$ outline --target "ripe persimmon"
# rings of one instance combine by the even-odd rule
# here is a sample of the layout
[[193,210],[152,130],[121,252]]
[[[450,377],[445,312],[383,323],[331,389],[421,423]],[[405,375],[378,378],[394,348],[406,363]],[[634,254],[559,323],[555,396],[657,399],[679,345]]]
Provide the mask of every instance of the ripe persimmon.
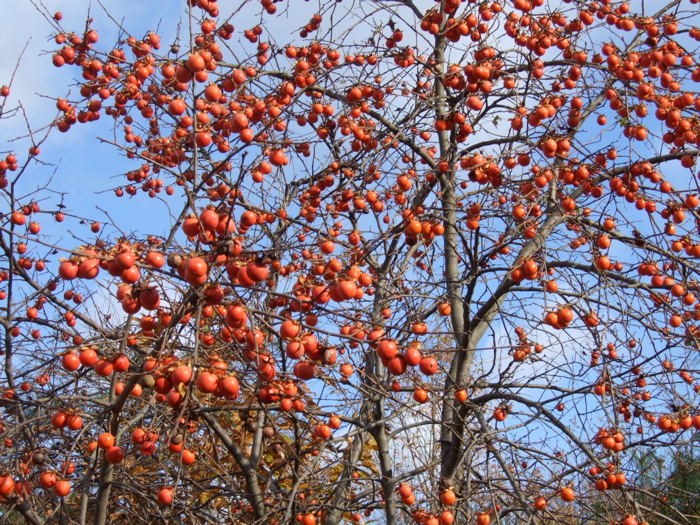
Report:
[[67,480],[57,480],[52,487],[53,491],[56,496],[61,498],[66,496],[70,493],[71,487],[71,483]]
[[574,500],[575,498],[575,494],[573,490],[569,487],[566,487],[561,490],[560,496],[562,500],[566,502],[570,502]]

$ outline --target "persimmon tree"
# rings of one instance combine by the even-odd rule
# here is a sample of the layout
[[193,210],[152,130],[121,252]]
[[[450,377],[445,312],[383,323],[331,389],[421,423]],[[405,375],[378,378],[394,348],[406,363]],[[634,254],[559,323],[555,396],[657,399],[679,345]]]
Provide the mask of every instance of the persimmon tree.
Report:
[[[117,158],[132,162],[117,184],[106,220],[61,207],[55,193],[71,193],[59,167],[49,189],[27,195],[19,188],[43,160],[36,133],[29,151],[8,151],[0,162],[3,356],[0,482],[4,516],[29,523],[420,523],[426,525],[460,523],[698,523],[691,511],[668,503],[688,495],[650,490],[638,455],[652,449],[659,458],[698,443],[698,308],[700,94],[698,1],[626,2],[570,0],[273,2],[247,3],[235,8],[207,0],[174,2],[180,15],[138,35],[104,11],[77,25],[47,11],[54,51],[43,60],[74,74],[43,142],[91,125]],[[153,202],[136,232],[119,226],[137,201]],[[52,220],[74,234],[57,243],[40,226]],[[11,85],[2,89],[2,118],[15,118]],[[117,26],[119,37],[107,42],[100,34]]]

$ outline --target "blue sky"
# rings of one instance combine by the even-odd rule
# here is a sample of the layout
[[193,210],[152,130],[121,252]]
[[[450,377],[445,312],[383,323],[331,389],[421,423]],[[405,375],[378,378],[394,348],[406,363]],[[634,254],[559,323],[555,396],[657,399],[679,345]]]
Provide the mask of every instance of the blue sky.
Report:
[[[33,165],[21,181],[20,188],[25,194],[45,187],[53,174],[50,189],[67,192],[64,203],[69,213],[103,222],[106,217],[97,207],[107,210],[126,233],[138,228],[149,233],[165,234],[169,226],[167,207],[157,199],[150,199],[140,191],[136,198],[123,197],[119,202],[108,190],[123,183],[122,173],[139,165],[120,156],[114,147],[99,143],[94,137],[112,138],[114,134],[108,117],[104,115],[99,122],[74,126],[66,135],[54,131],[46,143],[39,158],[56,166]],[[29,2],[15,2],[4,10],[8,19],[23,20],[22,29],[0,32],[0,45],[5,56],[0,66],[0,84],[8,83],[16,61],[29,35],[33,35],[18,70],[7,106],[16,106],[20,101],[27,112],[27,117],[32,129],[38,129],[56,116],[55,98],[66,96],[76,70],[67,66],[59,69],[51,66],[51,53],[41,54],[57,47],[48,37],[53,27]],[[183,22],[183,38],[186,38],[186,18],[183,11],[185,1],[162,0],[149,2],[110,2],[110,14],[140,38],[149,29],[162,28],[163,50],[166,50],[173,36],[164,32]],[[62,25],[68,30],[83,29],[90,2],[76,0],[69,2],[46,1],[50,13],[60,10],[63,14]],[[24,134],[21,118],[0,121],[0,151],[7,151],[11,146],[23,160],[30,143],[26,138],[8,145],[6,141]],[[93,239],[88,226],[69,219],[59,227],[48,217],[41,220],[44,240],[53,242],[68,229],[80,238]],[[552,346],[547,352],[563,352],[546,363],[568,366],[569,359],[581,361],[570,356],[583,348],[579,336],[583,339],[583,332],[567,332],[568,339],[560,346],[551,339]],[[114,22],[109,20],[97,3],[92,3],[92,16],[98,21],[92,26],[99,31],[102,48],[107,48],[117,40],[119,32]],[[302,24],[312,13],[306,9],[292,9],[290,13],[299,20],[282,19],[275,27],[285,24],[285,29],[273,34],[280,45],[288,30]],[[40,204],[45,211],[56,210],[61,196],[46,191],[47,200]],[[494,329],[498,346],[506,342],[506,331],[498,324]],[[535,308],[529,311],[528,316],[534,323],[538,322],[541,299]],[[521,377],[538,366],[524,365],[516,377]],[[501,348],[499,366],[511,362]],[[179,211],[180,197],[172,197],[173,210]],[[254,2],[244,8],[259,13],[259,5]],[[80,243],[64,239],[62,245],[75,246]],[[484,338],[483,347],[489,346],[492,340]],[[490,365],[485,351],[483,366]],[[567,356],[562,349],[574,347]],[[237,39],[243,27],[236,27]],[[106,233],[114,234],[115,230],[108,228]]]
[[[125,183],[123,174],[139,166],[136,161],[129,161],[112,146],[100,143],[96,137],[114,140],[115,134],[111,119],[103,113],[98,122],[74,125],[67,134],[53,130],[41,149],[40,160],[52,165],[35,163],[19,185],[20,193],[27,194],[45,187],[52,176],[51,190],[67,192],[63,201],[67,213],[101,222],[106,221],[106,215],[98,207],[108,211],[113,219],[127,232],[142,228],[144,216],[149,218],[148,233],[165,234],[169,226],[167,207],[157,199],[151,199],[141,192],[134,198],[122,197],[130,203],[117,201],[110,190]],[[0,70],[0,85],[8,84],[25,43],[26,48],[14,77],[5,109],[21,104],[35,137],[43,137],[42,128],[53,120],[58,113],[55,106],[56,98],[80,99],[75,83],[78,68],[67,66],[58,69],[51,64],[52,52],[60,47],[53,40],[56,23],[41,12],[30,2],[13,2],[2,9],[8,19],[22,20],[21,28],[9,28],[0,35],[0,48],[4,50]],[[109,9],[110,19],[98,2],[83,0],[63,1],[47,0],[44,4],[48,13],[62,12],[63,17],[60,23],[65,31],[83,31],[88,16],[95,20],[91,27],[97,30],[100,37],[97,48],[109,50],[117,41],[121,33],[116,22],[140,39],[150,30],[156,30],[162,37],[162,53],[166,54],[176,35],[174,30],[180,26],[182,39],[189,39],[185,3],[160,0],[145,2],[103,2]],[[22,163],[31,144],[29,139],[12,140],[28,134],[23,117],[0,120],[0,153],[15,152]],[[313,13],[291,9],[284,28],[299,27]],[[42,210],[55,211],[61,196],[44,194],[48,199],[41,204]],[[79,235],[88,234],[89,224],[81,228],[68,220],[60,229],[69,228]],[[258,20],[260,6],[256,4],[245,8],[250,12],[251,28]],[[42,234],[52,234],[51,221],[42,220]],[[123,131],[119,128],[116,132],[117,142],[122,139]],[[242,28],[237,28],[234,40],[242,37]]]
[[[111,179],[136,166],[117,153],[113,147],[99,143],[94,137],[113,137],[108,118],[104,114],[99,122],[77,125],[65,134],[53,130],[48,140],[42,145],[39,159],[52,165],[34,164],[20,184],[21,193],[28,193],[46,187],[50,177],[54,178],[49,186],[52,190],[67,192],[64,201],[67,213],[103,222],[107,219],[96,207],[107,209],[126,230],[138,226],[139,219],[159,204],[151,199],[137,198],[128,208],[116,202],[113,193],[99,193],[117,186],[123,179]],[[77,69],[67,67],[57,68],[52,65],[50,51],[57,49],[57,44],[48,36],[55,32],[49,22],[28,2],[13,2],[11,6],[4,6],[7,18],[23,20],[22,31],[4,31],[0,37],[0,46],[5,50],[0,69],[0,83],[7,84],[19,57],[23,46],[28,44],[13,80],[11,95],[5,107],[14,107],[21,103],[32,129],[38,131],[57,115],[54,99],[70,95],[77,97],[76,87],[69,88]],[[112,14],[117,21],[125,18],[129,26],[144,32],[143,21],[149,18],[146,7],[168,14],[173,12],[163,8],[170,2],[159,1],[146,4],[138,2],[113,3]],[[63,13],[62,25],[67,30],[79,30],[85,27],[89,3],[84,1],[62,2],[53,1],[45,3],[51,13],[58,11]],[[18,135],[27,135],[22,118],[0,120],[0,151],[14,150],[22,161],[31,143],[26,139],[7,143]],[[92,16],[99,20],[93,27],[98,30],[103,45],[116,41],[117,35],[114,23],[107,20],[98,4],[92,3]],[[42,210],[54,211],[62,199],[57,194],[43,193],[48,199],[41,203]],[[68,219],[63,225],[81,236],[87,235],[89,226],[77,225]],[[42,219],[42,233],[53,234],[52,220]],[[35,136],[44,136],[40,131]]]

